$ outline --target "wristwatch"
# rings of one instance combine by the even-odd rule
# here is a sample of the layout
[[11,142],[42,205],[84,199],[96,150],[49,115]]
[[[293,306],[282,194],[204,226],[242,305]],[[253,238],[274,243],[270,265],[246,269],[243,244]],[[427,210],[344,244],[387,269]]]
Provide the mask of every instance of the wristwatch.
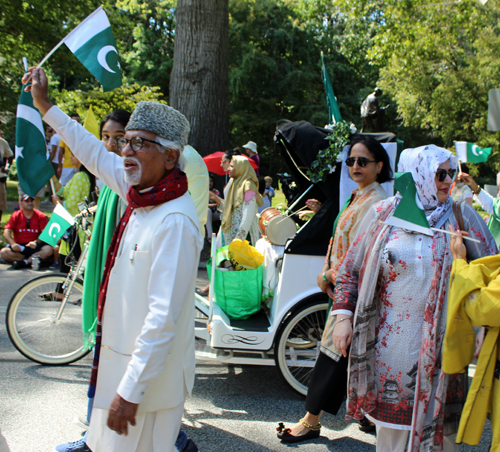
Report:
[[481,188],[478,184],[477,187],[474,191],[473,189],[473,192],[476,196],[479,195],[480,191],[481,193]]

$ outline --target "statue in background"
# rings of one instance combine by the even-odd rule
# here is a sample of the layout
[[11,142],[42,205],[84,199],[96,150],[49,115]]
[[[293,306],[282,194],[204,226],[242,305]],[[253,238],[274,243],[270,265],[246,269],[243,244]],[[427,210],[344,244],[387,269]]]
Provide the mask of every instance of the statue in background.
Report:
[[361,106],[362,129],[361,133],[367,132],[367,129],[371,129],[372,132],[383,132],[384,130],[385,110],[390,106],[382,107],[379,106],[378,97],[382,96],[382,90],[379,88],[375,88],[374,92],[367,96],[367,97],[363,102]]

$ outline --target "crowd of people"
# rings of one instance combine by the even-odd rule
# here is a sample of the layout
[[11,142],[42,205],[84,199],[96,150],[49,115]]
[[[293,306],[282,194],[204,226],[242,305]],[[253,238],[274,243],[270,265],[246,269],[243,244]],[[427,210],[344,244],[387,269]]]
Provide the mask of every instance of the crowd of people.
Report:
[[[432,145],[402,151],[398,171],[411,173],[426,219],[435,232],[432,236],[385,224],[400,203],[400,196],[389,197],[380,184],[394,179],[388,154],[380,143],[368,135],[353,135],[345,160],[351,178],[358,185],[337,215],[323,268],[317,278],[317,285],[330,299],[319,355],[310,378],[303,419],[292,426],[278,425],[278,438],[284,443],[298,443],[319,437],[323,412],[335,415],[346,400],[346,419],[359,422],[361,431],[377,431],[376,452],[458,451],[461,443],[478,444],[488,412],[494,429],[491,451],[500,451],[499,399],[500,265],[497,245],[500,239],[500,203],[481,189],[464,167],[457,177],[458,161],[451,151]],[[257,222],[259,209],[270,207],[275,194],[270,177],[261,178],[250,162],[260,165],[255,141],[243,146],[248,157],[234,150],[224,153],[220,164],[229,177],[221,197],[199,154],[187,142],[190,126],[185,117],[175,109],[156,102],[140,102],[132,113],[114,110],[101,123],[100,140],[80,125],[79,117],[69,117],[49,100],[45,70],[32,67],[23,79],[47,125],[48,153],[55,170],[53,203],[63,202],[72,216],[78,212],[78,203],[91,196],[99,179],[101,187],[86,266],[82,304],[84,344],[94,349],[86,418],[81,421],[89,428],[81,440],[57,446],[57,452],[195,452],[198,447],[180,430],[185,398],[194,385],[194,291],[206,296],[208,289],[194,288],[206,224],[210,241],[214,221],[220,221],[216,247],[224,247],[237,238],[256,244],[260,236]],[[48,262],[56,260],[64,272],[68,245],[64,242],[55,249],[37,239],[48,220],[29,195],[20,194],[20,205],[3,230],[7,243],[0,256],[16,268],[28,267],[35,252]],[[467,395],[467,367],[478,356],[477,374]],[[470,205],[473,195],[490,215],[487,224]],[[322,207],[317,200],[308,201],[313,213]],[[10,156],[0,141],[1,158]],[[83,235],[75,243],[83,246]]]

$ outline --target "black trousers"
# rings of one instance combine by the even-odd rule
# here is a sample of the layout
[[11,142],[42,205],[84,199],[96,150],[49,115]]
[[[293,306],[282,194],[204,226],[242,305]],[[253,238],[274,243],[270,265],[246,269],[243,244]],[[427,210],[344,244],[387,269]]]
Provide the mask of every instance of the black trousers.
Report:
[[305,407],[308,412],[314,415],[319,415],[321,411],[325,411],[331,414],[336,415],[345,399],[347,391],[347,374],[348,358],[341,357],[337,363],[326,355],[320,352],[318,359],[311,375],[308,388]]

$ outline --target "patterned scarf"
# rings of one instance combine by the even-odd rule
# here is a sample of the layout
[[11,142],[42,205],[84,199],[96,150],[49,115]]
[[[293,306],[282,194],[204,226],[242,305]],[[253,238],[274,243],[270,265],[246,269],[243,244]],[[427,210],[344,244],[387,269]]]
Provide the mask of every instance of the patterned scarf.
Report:
[[437,187],[435,181],[436,171],[441,164],[449,160],[451,169],[457,169],[457,159],[449,150],[433,145],[427,145],[416,148],[403,150],[398,166],[398,172],[411,172],[428,221],[431,227],[435,227],[443,216],[451,209],[451,203],[450,196],[446,202],[440,202],[437,197]]
[[97,318],[96,341],[89,388],[88,395],[91,399],[95,394],[102,336],[102,319],[106,298],[110,274],[115,262],[116,257],[118,253],[122,237],[133,211],[137,208],[141,208],[151,206],[156,206],[167,202],[182,196],[188,190],[188,183],[186,175],[178,168],[176,168],[156,184],[151,190],[144,193],[140,193],[135,186],[131,186],[127,195],[128,205],[114,233],[107,255],[99,294]]

